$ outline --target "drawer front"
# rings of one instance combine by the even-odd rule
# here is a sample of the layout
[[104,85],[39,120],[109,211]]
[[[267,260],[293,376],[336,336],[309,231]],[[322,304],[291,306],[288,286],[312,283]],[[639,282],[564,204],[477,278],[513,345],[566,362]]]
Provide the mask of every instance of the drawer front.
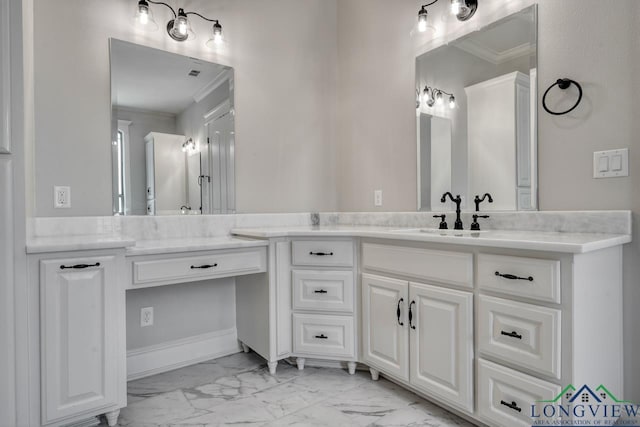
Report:
[[293,314],[293,328],[294,332],[293,347],[294,353],[304,355],[315,355],[328,357],[351,358],[355,357],[354,332],[354,325],[353,318],[348,316],[311,315],[297,314]]
[[560,379],[561,353],[561,314],[559,310],[527,304],[481,295],[479,299],[479,348],[482,353],[501,359],[546,375],[550,375],[556,378]]
[[514,296],[533,298],[539,300],[557,303],[561,303],[560,278],[560,262],[556,260],[546,260],[518,257],[481,254],[478,257],[478,282],[480,288]]
[[[535,419],[531,418],[532,412],[532,405],[536,405],[535,413],[541,415],[544,403],[537,403],[542,400],[554,400],[561,391],[561,387],[556,385],[481,359],[479,359],[478,364],[477,406],[479,415],[489,426],[514,427],[518,426],[529,427],[533,424]],[[545,425],[554,425],[551,419],[545,418]]]
[[352,267],[354,262],[353,255],[354,248],[352,241],[318,240],[313,240],[309,241],[292,241],[292,264],[300,266],[321,266]]
[[293,284],[293,307],[297,310],[324,311],[353,312],[354,305],[353,294],[354,296],[353,271],[327,271],[295,270],[292,272]]
[[363,267],[378,271],[423,279],[427,281],[433,281],[458,285],[471,288],[473,284],[473,255],[469,253],[442,251],[386,245],[364,243],[363,248]]
[[138,261],[133,261],[133,286],[154,283],[176,283],[207,279],[208,278],[226,277],[245,274],[252,274],[266,271],[266,248],[253,248],[244,250],[231,252],[225,251],[208,255]]

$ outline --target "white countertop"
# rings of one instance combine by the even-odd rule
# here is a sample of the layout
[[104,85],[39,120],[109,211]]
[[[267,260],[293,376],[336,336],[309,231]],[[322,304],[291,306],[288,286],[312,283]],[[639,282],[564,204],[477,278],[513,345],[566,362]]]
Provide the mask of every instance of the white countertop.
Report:
[[40,237],[29,239],[26,246],[26,253],[36,253],[59,252],[85,250],[114,249],[120,249],[136,245],[136,240],[116,235],[78,235],[80,236],[56,237]]
[[358,237],[413,241],[478,246],[570,253],[581,253],[593,251],[631,242],[631,236],[626,234],[569,233],[555,232],[501,230],[488,230],[471,234],[467,229],[462,236],[454,235],[454,230],[446,230],[447,235],[442,235],[437,231],[422,232],[418,229],[404,229],[396,227],[343,226],[308,226],[304,227],[240,228],[231,230],[232,234],[240,236],[261,239],[281,237]]
[[148,255],[155,254],[185,252],[209,250],[242,248],[267,246],[268,242],[264,240],[259,240],[245,239],[231,236],[227,237],[223,237],[178,238],[136,241],[135,246],[126,248],[126,256]]

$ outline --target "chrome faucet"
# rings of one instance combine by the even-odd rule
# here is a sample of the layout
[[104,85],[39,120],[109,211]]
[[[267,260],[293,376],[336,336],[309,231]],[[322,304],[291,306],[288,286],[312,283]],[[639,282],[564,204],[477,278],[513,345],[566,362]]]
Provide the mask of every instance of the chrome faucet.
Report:
[[441,202],[445,204],[447,196],[456,204],[456,219],[454,227],[455,230],[463,230],[463,224],[460,217],[461,213],[461,209],[460,208],[462,200],[460,195],[458,195],[454,198],[450,192],[447,192],[442,195]]

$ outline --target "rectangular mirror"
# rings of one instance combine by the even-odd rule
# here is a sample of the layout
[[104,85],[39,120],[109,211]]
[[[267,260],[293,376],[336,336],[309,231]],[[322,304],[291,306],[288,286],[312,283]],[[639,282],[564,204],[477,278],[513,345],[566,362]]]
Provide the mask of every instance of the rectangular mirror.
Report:
[[234,79],[233,68],[118,40],[110,39],[112,115],[111,119],[112,147],[113,215],[235,214],[234,125]]
[[474,197],[490,193],[494,203],[482,203],[482,211],[536,210],[537,205],[537,9],[534,5],[453,41],[430,50],[416,58],[416,96],[418,171],[418,210],[427,211],[449,209],[451,205],[441,203],[440,199],[447,190],[462,196],[466,210],[475,210]]

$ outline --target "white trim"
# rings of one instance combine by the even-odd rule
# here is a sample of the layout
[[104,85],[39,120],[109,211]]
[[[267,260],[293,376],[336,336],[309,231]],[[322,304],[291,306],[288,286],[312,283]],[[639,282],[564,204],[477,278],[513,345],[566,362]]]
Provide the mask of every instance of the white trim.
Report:
[[0,130],[0,154],[9,154],[11,151],[11,100],[12,96],[11,91],[11,63],[10,59],[11,49],[11,41],[12,37],[11,32],[12,28],[10,16],[10,1],[2,1],[0,4]]
[[229,70],[225,70],[217,75],[216,78],[202,88],[200,91],[193,95],[193,98],[196,103],[200,102],[207,96],[224,83],[230,79],[231,74]]
[[123,161],[123,180],[124,202],[123,210],[125,215],[131,215],[130,208],[132,203],[131,198],[131,190],[130,179],[131,175],[130,158],[130,126],[132,122],[128,120],[117,120],[117,131],[121,131],[123,135],[123,145],[122,149]]
[[172,119],[176,119],[177,115],[173,113],[164,112],[149,110],[149,109],[130,107],[114,106],[116,113],[122,112],[125,113],[130,113],[150,115]]
[[466,39],[456,43],[455,47],[464,51],[472,55],[496,65],[499,65],[512,60],[525,56],[529,56],[536,53],[536,49],[535,44],[529,43],[525,43],[503,51],[497,51],[480,44],[474,40]]
[[226,100],[219,104],[211,110],[204,114],[203,116],[205,124],[206,125],[218,118],[225,113],[229,112],[231,108],[231,103],[228,97]]
[[486,90],[491,88],[495,86],[503,84],[507,82],[513,82],[521,85],[529,89],[530,83],[530,78],[525,74],[519,71],[515,71],[487,80],[486,80],[464,88],[465,92],[467,93],[479,90]]
[[241,348],[237,338],[237,332],[235,328],[217,331],[133,350],[127,351],[127,380],[129,381],[165,372],[196,363],[240,352]]

